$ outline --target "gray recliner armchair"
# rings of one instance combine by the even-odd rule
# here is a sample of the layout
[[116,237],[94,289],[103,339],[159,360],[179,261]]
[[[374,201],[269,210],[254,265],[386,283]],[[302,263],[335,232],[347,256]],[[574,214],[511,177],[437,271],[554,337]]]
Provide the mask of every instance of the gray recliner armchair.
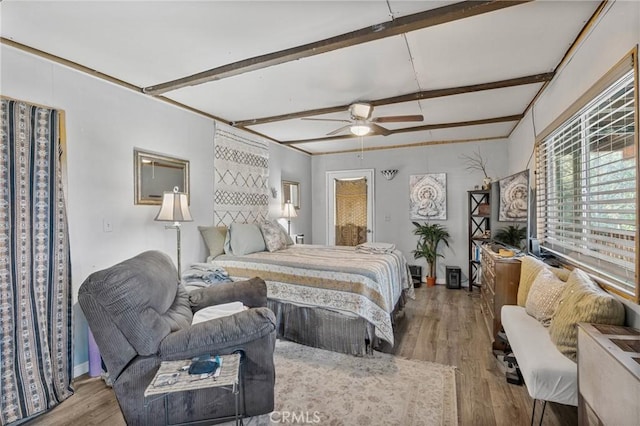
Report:
[[[240,408],[242,416],[251,416],[272,412],[274,405],[275,372],[273,358],[276,336],[275,316],[266,306],[266,284],[259,278],[241,282],[219,284],[189,293],[177,281],[177,272],[170,258],[159,251],[147,251],[114,266],[91,274],[79,288],[79,302],[100,350],[125,420],[130,425],[148,425],[189,422],[211,418],[220,419],[234,416],[235,410],[235,396],[227,390],[214,388],[168,394],[168,398],[147,397],[143,395],[162,361],[187,359],[204,354],[228,354],[237,352],[241,354],[240,379],[241,383]],[[194,312],[206,306],[231,302],[240,300],[251,309],[229,316],[191,325]],[[165,421],[165,400],[168,416]]]

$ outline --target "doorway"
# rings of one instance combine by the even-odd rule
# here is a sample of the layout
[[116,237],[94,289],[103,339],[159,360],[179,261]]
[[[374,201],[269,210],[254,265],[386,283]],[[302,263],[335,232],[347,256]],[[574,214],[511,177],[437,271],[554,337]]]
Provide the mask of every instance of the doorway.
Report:
[[327,245],[349,245],[354,246],[361,243],[374,241],[374,169],[362,169],[360,170],[336,171],[326,172],[327,203]]

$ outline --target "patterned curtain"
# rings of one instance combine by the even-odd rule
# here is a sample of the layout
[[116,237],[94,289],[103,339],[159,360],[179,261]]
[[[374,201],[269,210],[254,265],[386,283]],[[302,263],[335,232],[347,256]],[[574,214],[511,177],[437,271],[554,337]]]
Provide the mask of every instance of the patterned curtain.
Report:
[[70,383],[72,367],[70,268],[67,222],[63,193],[58,130],[59,113],[55,110],[11,100],[1,99],[0,123],[0,391],[0,424],[4,425],[37,415],[55,406],[73,394]]
[[336,245],[349,246],[354,246],[367,241],[367,183],[365,178],[355,180],[336,180],[335,188],[336,206]]

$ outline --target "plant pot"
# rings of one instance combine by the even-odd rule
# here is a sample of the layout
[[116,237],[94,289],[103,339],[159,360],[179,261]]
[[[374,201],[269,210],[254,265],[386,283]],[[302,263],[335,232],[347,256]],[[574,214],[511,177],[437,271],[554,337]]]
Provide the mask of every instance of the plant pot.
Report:
[[427,287],[434,287],[436,283],[436,277],[429,277],[431,276],[427,277],[426,278]]

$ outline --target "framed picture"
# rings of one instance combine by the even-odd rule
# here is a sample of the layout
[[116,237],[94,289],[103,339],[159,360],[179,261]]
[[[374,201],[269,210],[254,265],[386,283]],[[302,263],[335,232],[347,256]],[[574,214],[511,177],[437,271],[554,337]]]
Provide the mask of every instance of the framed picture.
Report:
[[410,175],[410,218],[418,220],[446,220],[446,173],[431,173],[433,174]]
[[499,213],[498,220],[512,222],[526,222],[528,216],[529,170],[526,170],[499,180]]

